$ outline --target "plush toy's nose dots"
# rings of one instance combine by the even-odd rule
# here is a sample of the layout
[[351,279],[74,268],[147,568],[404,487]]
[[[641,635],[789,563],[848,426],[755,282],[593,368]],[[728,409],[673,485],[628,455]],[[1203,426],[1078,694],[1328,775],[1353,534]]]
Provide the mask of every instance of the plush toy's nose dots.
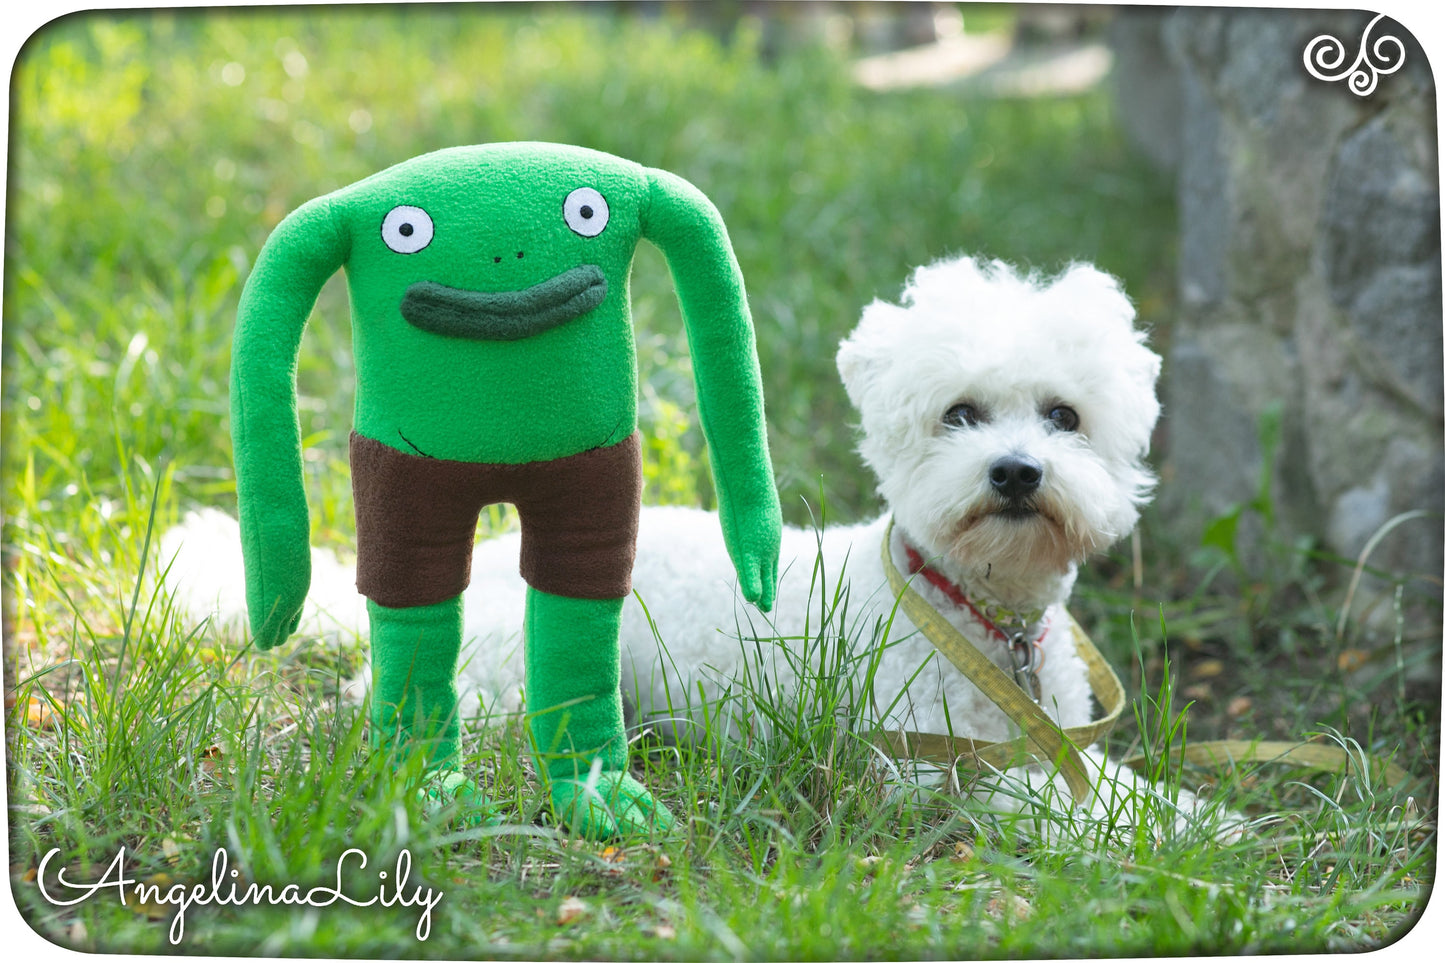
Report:
[[[493,255],[493,263],[501,263],[504,259],[504,257],[500,255]],[[521,259],[525,256],[525,251],[518,251],[514,253],[516,259]]]

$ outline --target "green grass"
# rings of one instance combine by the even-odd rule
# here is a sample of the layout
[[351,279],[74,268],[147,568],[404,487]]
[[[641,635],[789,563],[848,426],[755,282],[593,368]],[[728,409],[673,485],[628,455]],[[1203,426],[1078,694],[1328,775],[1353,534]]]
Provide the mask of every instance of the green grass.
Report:
[[[1121,276],[1150,324],[1167,318],[1173,220],[1169,186],[1127,151],[1104,96],[980,103],[935,90],[872,95],[849,84],[844,61],[822,49],[763,56],[746,22],[726,43],[682,23],[550,10],[419,8],[78,15],[32,38],[17,66],[4,298],[2,482],[11,865],[15,896],[30,923],[64,945],[118,952],[168,951],[165,907],[122,908],[112,896],[58,909],[42,900],[30,874],[52,848],[69,878],[96,879],[124,845],[130,876],[159,883],[203,880],[222,846],[247,882],[323,884],[351,845],[372,859],[357,885],[410,851],[413,878],[445,893],[422,943],[415,909],[192,909],[185,917],[185,949],[200,953],[469,958],[939,958],[1355,950],[1380,945],[1409,921],[1433,881],[1439,699],[1411,682],[1408,638],[1362,682],[1340,666],[1353,638],[1334,632],[1343,565],[1285,545],[1276,579],[1240,590],[1183,584],[1185,547],[1164,545],[1146,519],[1147,590],[1135,590],[1125,558],[1098,563],[1076,608],[1148,714],[1119,728],[1116,751],[1178,739],[1186,701],[1189,739],[1336,733],[1344,746],[1397,757],[1419,780],[1412,805],[1357,770],[1332,777],[1249,769],[1216,791],[1258,819],[1256,832],[1221,844],[1201,825],[1176,834],[1154,794],[1119,800],[1134,836],[1060,816],[1047,839],[945,792],[899,793],[881,780],[842,671],[811,678],[789,699],[754,680],[734,693],[742,711],[769,718],[776,738],[738,740],[713,753],[638,745],[637,773],[689,822],[682,837],[616,849],[568,840],[547,829],[517,720],[469,729],[465,752],[508,816],[501,831],[461,830],[427,818],[395,773],[396,761],[366,749],[363,711],[339,694],[364,657],[355,645],[291,644],[261,655],[211,627],[187,622],[141,573],[155,562],[152,535],[193,504],[232,505],[225,381],[238,287],[268,230],[295,204],[414,154],[455,143],[531,138],[581,143],[675,170],[699,184],[722,209],[747,278],[766,383],[773,451],[788,517],[803,522],[824,493],[830,517],[861,518],[877,505],[852,449],[852,417],[833,371],[833,349],[872,297],[895,297],[910,267],[949,251],[976,250],[1046,267],[1084,257]],[[633,280],[648,448],[648,500],[705,502],[709,497],[681,324],[661,257],[644,247]],[[353,536],[344,449],[353,389],[344,290],[330,285],[303,344],[300,379],[315,541],[345,548]],[[820,588],[811,638],[840,668],[874,628],[847,622],[845,601]],[[1187,774],[1162,765],[1164,796]],[[1225,693],[1254,700],[1238,714]]]
[[[443,892],[425,943],[414,936],[421,913],[411,909],[192,908],[185,917],[185,947],[201,953],[536,958],[917,958],[1126,955],[1346,950],[1377,945],[1408,918],[1432,880],[1434,831],[1419,805],[1372,781],[1363,769],[1309,779],[1245,767],[1215,793],[1258,820],[1245,838],[1221,843],[1209,817],[1177,831],[1166,803],[1183,774],[1161,765],[1159,793],[1122,796],[1106,821],[1068,815],[1048,796],[1038,802],[1051,827],[1041,840],[1034,821],[980,811],[946,790],[901,793],[886,781],[858,734],[868,728],[844,682],[852,672],[822,672],[788,698],[753,683],[734,692],[739,711],[771,720],[775,737],[740,739],[715,752],[639,745],[635,769],[688,824],[679,837],[616,848],[569,840],[546,827],[517,722],[468,730],[466,760],[504,807],[504,827],[463,831],[426,817],[396,774],[396,760],[366,750],[361,709],[338,698],[339,683],[360,666],[356,648],[298,644],[261,656],[204,626],[187,626],[158,592],[127,592],[68,625],[36,621],[50,664],[37,670],[28,651],[11,726],[14,865],[32,868],[52,848],[70,878],[96,880],[124,845],[130,878],[162,885],[207,880],[218,848],[248,883],[327,885],[343,851],[360,846],[377,867],[394,867],[402,849],[415,859],[411,884]],[[114,951],[163,952],[174,919],[157,907],[123,907],[110,897],[63,909],[48,905],[22,874],[15,891],[27,919],[63,944]],[[820,586],[809,644],[830,647],[820,664],[842,669],[870,630],[846,621],[846,599]],[[1140,730],[1156,754],[1183,734],[1180,710],[1167,668],[1158,692],[1143,692]],[[368,899],[368,876],[352,865],[350,893]],[[44,725],[25,723],[28,708],[53,714]],[[569,900],[581,900],[580,916],[561,923]]]

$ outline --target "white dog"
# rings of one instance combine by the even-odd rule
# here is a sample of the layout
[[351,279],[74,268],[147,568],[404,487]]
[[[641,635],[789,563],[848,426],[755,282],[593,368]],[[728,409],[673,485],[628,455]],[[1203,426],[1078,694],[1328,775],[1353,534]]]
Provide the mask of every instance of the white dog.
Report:
[[[1029,664],[1017,676],[1061,727],[1085,724],[1092,714],[1090,685],[1065,609],[1081,561],[1131,532],[1154,481],[1143,460],[1160,410],[1154,390],[1161,363],[1134,326],[1134,310],[1114,278],[1080,263],[1052,279],[1022,275],[1003,263],[960,258],[917,269],[898,304],[874,301],[838,352],[838,370],[862,421],[861,454],[876,475],[893,520],[888,555],[922,596],[1002,669],[1014,673],[1019,652]],[[830,598],[846,588],[847,626],[859,672],[871,672],[871,700],[883,726],[999,742],[1017,733],[1005,713],[939,654],[896,607],[881,558],[890,516],[859,526],[784,530],[777,605],[769,617],[742,603],[715,516],[695,509],[649,508],[643,511],[633,587],[623,621],[624,690],[633,690],[643,719],[697,716],[739,680],[766,677],[773,690],[784,694],[817,665],[821,646],[804,642]],[[518,533],[479,543],[465,600],[468,643],[460,679],[464,705],[473,711],[506,712],[521,708],[524,584],[517,573]],[[365,633],[365,616],[346,569],[320,557],[303,631]],[[187,608],[242,625],[239,573],[185,562],[179,591]],[[165,558],[225,539],[230,519],[208,512],[167,535],[161,550]],[[745,714],[727,717],[731,729],[750,724]],[[886,637],[873,629],[894,617]]]

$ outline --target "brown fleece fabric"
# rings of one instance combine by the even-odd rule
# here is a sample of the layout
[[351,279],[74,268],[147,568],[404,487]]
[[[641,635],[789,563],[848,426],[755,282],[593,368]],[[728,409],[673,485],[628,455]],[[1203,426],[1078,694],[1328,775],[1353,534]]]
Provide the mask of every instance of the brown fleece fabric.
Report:
[[361,593],[382,606],[401,608],[433,604],[459,595],[469,583],[472,548],[481,507],[506,501],[516,505],[522,526],[520,572],[530,586],[555,595],[586,599],[618,599],[630,594],[642,485],[640,437],[636,431],[619,444],[553,460],[514,464],[470,463],[408,454],[354,432],[349,442],[357,531],[357,587]]

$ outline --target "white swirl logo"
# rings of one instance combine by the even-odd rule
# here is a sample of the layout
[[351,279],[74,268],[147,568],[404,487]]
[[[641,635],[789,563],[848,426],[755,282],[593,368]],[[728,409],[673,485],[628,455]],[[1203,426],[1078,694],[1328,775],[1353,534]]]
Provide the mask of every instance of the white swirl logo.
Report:
[[1381,14],[1375,16],[1366,27],[1361,38],[1359,51],[1353,63],[1342,70],[1338,69],[1345,62],[1346,48],[1337,38],[1323,34],[1312,39],[1304,51],[1304,66],[1315,79],[1330,82],[1346,80],[1350,90],[1362,98],[1374,92],[1379,76],[1394,73],[1403,66],[1405,59],[1404,44],[1395,36],[1383,35],[1370,44],[1370,32],[1385,15]]

